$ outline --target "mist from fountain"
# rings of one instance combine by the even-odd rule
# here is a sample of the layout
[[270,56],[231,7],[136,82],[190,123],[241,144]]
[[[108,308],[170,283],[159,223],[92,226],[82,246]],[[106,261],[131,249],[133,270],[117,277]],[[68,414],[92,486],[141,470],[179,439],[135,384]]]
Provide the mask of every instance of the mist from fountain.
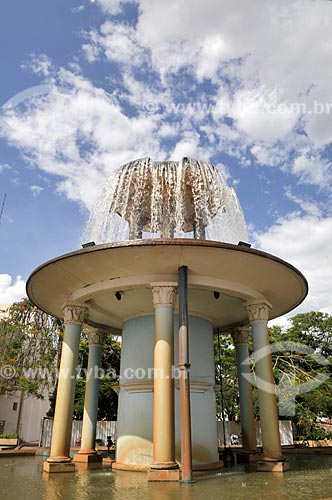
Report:
[[129,162],[118,169],[106,182],[91,213],[82,241],[93,241],[98,244],[145,238],[184,238],[207,239],[236,244],[240,241],[247,241],[247,233],[243,213],[234,189],[228,186],[220,172],[212,165],[190,158],[184,158],[180,161],[171,161],[153,162],[149,157]]

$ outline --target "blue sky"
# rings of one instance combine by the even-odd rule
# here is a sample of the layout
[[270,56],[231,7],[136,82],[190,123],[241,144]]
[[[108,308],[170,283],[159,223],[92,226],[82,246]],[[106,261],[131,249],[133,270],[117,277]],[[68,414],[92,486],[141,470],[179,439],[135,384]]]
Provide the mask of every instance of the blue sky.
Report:
[[332,235],[331,194],[332,87],[332,3],[327,0],[236,0],[149,1],[145,0],[60,0],[56,2],[12,0],[1,5],[0,30],[1,77],[0,94],[0,203],[5,193],[7,197],[0,228],[0,303],[8,303],[22,296],[26,279],[34,268],[48,259],[80,247],[80,237],[91,208],[105,179],[120,165],[135,158],[150,156],[155,160],[195,157],[215,164],[235,189],[242,205],[252,245],[290,261],[307,276],[311,292],[299,311],[322,310],[332,313],[332,258],[330,250]]

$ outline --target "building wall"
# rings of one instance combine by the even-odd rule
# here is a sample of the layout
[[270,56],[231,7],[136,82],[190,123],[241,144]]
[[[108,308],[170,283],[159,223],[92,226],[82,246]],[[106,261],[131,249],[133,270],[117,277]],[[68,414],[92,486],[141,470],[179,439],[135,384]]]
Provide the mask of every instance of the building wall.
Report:
[[40,437],[42,418],[46,416],[50,405],[47,397],[43,400],[30,396],[21,399],[21,393],[15,393],[14,395],[6,396],[4,395],[0,396],[0,421],[4,422],[4,433],[18,433],[20,438],[26,442],[38,442]]

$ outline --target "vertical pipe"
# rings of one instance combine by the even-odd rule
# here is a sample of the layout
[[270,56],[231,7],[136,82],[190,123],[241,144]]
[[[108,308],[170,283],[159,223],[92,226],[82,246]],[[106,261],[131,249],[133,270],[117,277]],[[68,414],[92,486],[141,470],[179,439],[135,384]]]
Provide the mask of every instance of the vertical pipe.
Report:
[[181,441],[182,481],[189,482],[192,480],[192,454],[191,431],[190,396],[190,378],[189,374],[190,370],[189,355],[188,326],[188,296],[187,273],[187,267],[183,266],[178,269],[179,283],[179,357],[180,383],[180,419]]

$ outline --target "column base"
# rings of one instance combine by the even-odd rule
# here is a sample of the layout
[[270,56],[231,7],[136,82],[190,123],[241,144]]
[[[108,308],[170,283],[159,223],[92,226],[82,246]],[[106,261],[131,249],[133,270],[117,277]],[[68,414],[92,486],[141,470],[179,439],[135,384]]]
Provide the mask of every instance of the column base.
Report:
[[115,461],[112,464],[112,469],[119,470],[129,471],[140,472],[145,472],[150,468],[150,464],[127,464]]
[[53,462],[45,461],[43,465],[43,471],[49,473],[56,473],[71,472],[75,472],[75,464],[72,462]]
[[177,462],[169,461],[171,462],[159,462],[155,461],[150,464],[149,468],[153,470],[162,470],[179,469],[179,466]]
[[101,455],[99,455],[96,453],[82,453],[78,452],[74,457],[74,462],[81,463],[88,463],[86,464],[93,463],[101,463],[103,459],[102,459]]
[[257,471],[260,472],[284,472],[289,470],[290,466],[288,462],[284,461],[260,461],[258,462],[257,463]]
[[115,459],[110,457],[103,457],[102,460],[103,464],[106,464],[111,466],[115,463]]
[[148,468],[148,481],[151,482],[157,482],[157,481],[161,482],[172,481],[177,482],[175,481],[180,481],[181,477],[180,469],[179,468],[175,469],[154,469],[150,468],[149,470]]
[[239,462],[246,463],[254,463],[260,461],[262,461],[262,455],[253,451],[240,450],[235,453],[237,453]]

